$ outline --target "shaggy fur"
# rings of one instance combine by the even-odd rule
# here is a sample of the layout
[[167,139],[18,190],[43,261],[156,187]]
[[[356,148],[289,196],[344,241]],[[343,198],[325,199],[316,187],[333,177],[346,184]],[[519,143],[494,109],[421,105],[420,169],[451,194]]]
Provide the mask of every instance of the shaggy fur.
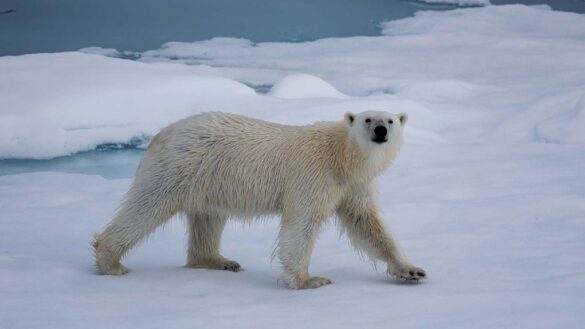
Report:
[[[119,261],[133,247],[175,214],[186,213],[189,225],[188,267],[240,271],[240,264],[219,254],[221,233],[228,218],[253,218],[274,214],[282,214],[281,226],[276,252],[284,268],[283,279],[291,289],[315,288],[331,283],[329,279],[309,276],[308,270],[311,252],[319,229],[328,218],[337,215],[342,229],[347,233],[353,245],[375,259],[387,262],[389,274],[398,279],[416,281],[425,278],[425,272],[409,263],[379,217],[373,179],[389,166],[402,144],[402,130],[407,118],[406,114],[395,115],[383,112],[365,112],[357,115],[347,113],[344,121],[318,123],[307,126],[287,126],[226,113],[205,113],[187,118],[170,125],[153,138],[139,166],[135,180],[115,218],[96,239],[94,244],[98,270],[105,274],[120,275],[128,271]],[[382,125],[386,130],[385,141],[379,134]]]

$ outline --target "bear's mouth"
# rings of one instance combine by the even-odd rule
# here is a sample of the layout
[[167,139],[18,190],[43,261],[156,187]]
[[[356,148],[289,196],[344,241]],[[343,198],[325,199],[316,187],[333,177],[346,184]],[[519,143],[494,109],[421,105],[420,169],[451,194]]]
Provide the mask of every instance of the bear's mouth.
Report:
[[373,137],[375,138],[370,139],[374,142],[378,144],[382,144],[388,141],[388,139],[387,138],[383,138]]

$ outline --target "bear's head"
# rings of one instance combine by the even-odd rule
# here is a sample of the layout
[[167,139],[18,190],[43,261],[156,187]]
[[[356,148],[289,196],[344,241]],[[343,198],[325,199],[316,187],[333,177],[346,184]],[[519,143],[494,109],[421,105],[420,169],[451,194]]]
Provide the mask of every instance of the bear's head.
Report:
[[402,142],[402,132],[403,128],[406,123],[408,118],[406,113],[395,114],[379,111],[368,111],[356,114],[349,112],[345,114],[345,120],[351,132],[362,148],[368,149],[382,147],[399,147]]

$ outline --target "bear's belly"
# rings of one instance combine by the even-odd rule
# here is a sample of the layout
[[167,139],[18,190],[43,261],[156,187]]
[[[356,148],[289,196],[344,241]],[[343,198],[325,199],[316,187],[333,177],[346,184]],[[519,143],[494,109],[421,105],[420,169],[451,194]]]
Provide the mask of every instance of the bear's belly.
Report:
[[254,217],[278,213],[282,213],[283,182],[278,182],[275,176],[240,172],[216,172],[213,174],[199,177],[194,196],[196,203],[202,203],[202,206],[210,206],[219,210],[226,212],[230,215],[235,216]]

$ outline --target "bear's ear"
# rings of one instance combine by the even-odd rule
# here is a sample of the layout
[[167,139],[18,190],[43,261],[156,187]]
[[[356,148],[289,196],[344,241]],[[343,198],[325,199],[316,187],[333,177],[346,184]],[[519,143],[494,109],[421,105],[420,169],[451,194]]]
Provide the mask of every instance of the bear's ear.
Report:
[[408,117],[407,113],[403,113],[405,112],[398,114],[398,117],[400,121],[402,127],[403,126],[407,123]]
[[351,126],[353,123],[355,118],[355,114],[351,113],[352,112],[347,112],[344,117],[345,117],[345,121]]

